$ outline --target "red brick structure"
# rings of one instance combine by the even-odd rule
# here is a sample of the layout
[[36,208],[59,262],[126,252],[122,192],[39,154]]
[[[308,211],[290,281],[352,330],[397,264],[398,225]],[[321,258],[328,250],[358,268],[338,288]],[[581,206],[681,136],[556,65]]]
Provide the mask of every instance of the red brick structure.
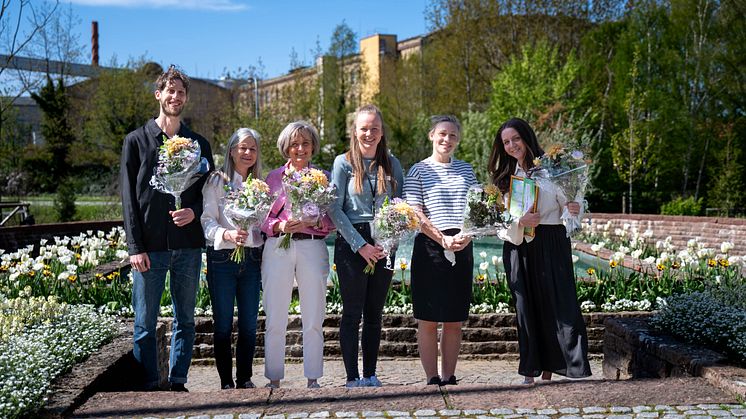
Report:
[[652,229],[655,240],[664,240],[667,236],[671,236],[673,244],[678,248],[686,247],[687,241],[696,237],[708,247],[719,250],[722,241],[728,241],[734,244],[734,248],[730,253],[734,255],[746,255],[746,219],[718,217],[673,216],[650,214],[625,214],[591,213],[590,218],[596,224],[603,225],[610,221],[612,222],[612,229],[621,228],[626,222],[637,228],[641,233],[648,229]]

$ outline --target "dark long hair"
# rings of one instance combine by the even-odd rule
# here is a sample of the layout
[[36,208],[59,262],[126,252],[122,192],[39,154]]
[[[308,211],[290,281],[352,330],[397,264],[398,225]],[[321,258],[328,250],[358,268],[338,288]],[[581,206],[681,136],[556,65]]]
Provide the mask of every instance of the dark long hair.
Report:
[[351,127],[350,138],[350,149],[346,154],[346,158],[353,168],[354,178],[354,186],[357,193],[362,193],[362,181],[366,171],[370,168],[365,169],[361,150],[356,135],[356,119],[361,113],[375,114],[381,123],[382,134],[381,139],[377,146],[375,155],[370,167],[377,166],[377,189],[376,194],[382,194],[386,193],[386,178],[390,178],[390,185],[392,192],[396,187],[396,183],[392,171],[392,166],[389,154],[385,133],[384,124],[381,112],[375,105],[368,104],[360,107],[356,110]]
[[542,156],[544,152],[539,145],[536,135],[531,127],[525,120],[518,118],[512,118],[501,125],[495,137],[491,153],[488,164],[488,172],[492,181],[502,193],[508,193],[510,182],[510,178],[515,172],[518,163],[516,159],[508,155],[504,147],[502,139],[502,132],[508,128],[512,128],[516,130],[526,146],[525,161],[522,166],[527,170],[534,166],[533,159]]

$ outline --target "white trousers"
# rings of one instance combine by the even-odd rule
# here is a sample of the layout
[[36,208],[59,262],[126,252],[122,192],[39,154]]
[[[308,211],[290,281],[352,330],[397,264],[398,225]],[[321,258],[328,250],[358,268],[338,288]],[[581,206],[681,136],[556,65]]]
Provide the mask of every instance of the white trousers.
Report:
[[292,240],[288,249],[277,248],[279,238],[268,238],[264,246],[262,265],[263,305],[266,316],[265,339],[265,377],[270,380],[279,380],[284,378],[284,367],[288,311],[291,299],[294,279],[298,287],[302,320],[304,373],[307,379],[319,379],[323,374],[323,324],[326,306],[326,285],[329,272],[329,254],[324,240]]

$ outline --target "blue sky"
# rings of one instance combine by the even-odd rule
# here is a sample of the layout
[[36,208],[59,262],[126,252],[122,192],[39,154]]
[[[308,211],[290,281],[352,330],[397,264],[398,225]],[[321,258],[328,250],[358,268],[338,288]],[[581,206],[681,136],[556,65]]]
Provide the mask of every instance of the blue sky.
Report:
[[80,20],[78,31],[86,59],[90,59],[90,33],[91,21],[96,20],[99,26],[99,63],[108,66],[115,56],[120,65],[131,58],[145,57],[166,66],[172,63],[180,65],[189,75],[207,78],[218,78],[225,69],[232,70],[257,64],[261,57],[265,74],[270,77],[281,75],[289,70],[291,49],[295,48],[299,58],[306,63],[312,63],[312,52],[318,39],[323,50],[327,50],[334,27],[344,20],[360,38],[377,33],[396,34],[399,40],[426,33],[428,26],[425,15],[428,0],[261,0],[72,0],[72,11]]

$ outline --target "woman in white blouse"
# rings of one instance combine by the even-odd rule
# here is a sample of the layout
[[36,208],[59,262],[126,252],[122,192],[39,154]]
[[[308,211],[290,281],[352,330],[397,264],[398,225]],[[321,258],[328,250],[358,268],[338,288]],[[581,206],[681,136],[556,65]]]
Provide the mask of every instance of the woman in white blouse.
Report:
[[[214,355],[222,389],[255,387],[251,380],[256,338],[257,321],[261,278],[261,266],[263,239],[258,226],[246,231],[232,225],[223,213],[226,185],[231,189],[240,188],[249,175],[261,180],[260,135],[252,128],[239,128],[229,140],[222,170],[213,172],[203,188],[204,209],[201,220],[207,242],[207,279],[213,312],[214,342]],[[232,367],[232,337],[234,300],[238,309],[238,337],[236,345],[236,381],[234,385]],[[244,246],[244,260],[238,264],[229,258],[236,246]]]
[[[533,385],[535,377],[541,375],[544,380],[550,380],[553,373],[573,378],[588,377],[591,373],[587,356],[588,345],[586,328],[577,299],[570,241],[560,216],[566,206],[572,216],[579,216],[580,204],[576,202],[569,202],[552,188],[543,188],[539,185],[538,204],[535,212],[528,212],[499,234],[505,241],[503,249],[503,261],[516,310],[520,358],[518,373],[525,377],[523,384]],[[509,195],[511,176],[526,177],[533,165],[533,160],[543,155],[534,132],[525,120],[514,118],[502,124],[497,133],[488,165],[488,170],[493,182],[504,195]],[[534,227],[534,236],[524,235],[524,227]]]

